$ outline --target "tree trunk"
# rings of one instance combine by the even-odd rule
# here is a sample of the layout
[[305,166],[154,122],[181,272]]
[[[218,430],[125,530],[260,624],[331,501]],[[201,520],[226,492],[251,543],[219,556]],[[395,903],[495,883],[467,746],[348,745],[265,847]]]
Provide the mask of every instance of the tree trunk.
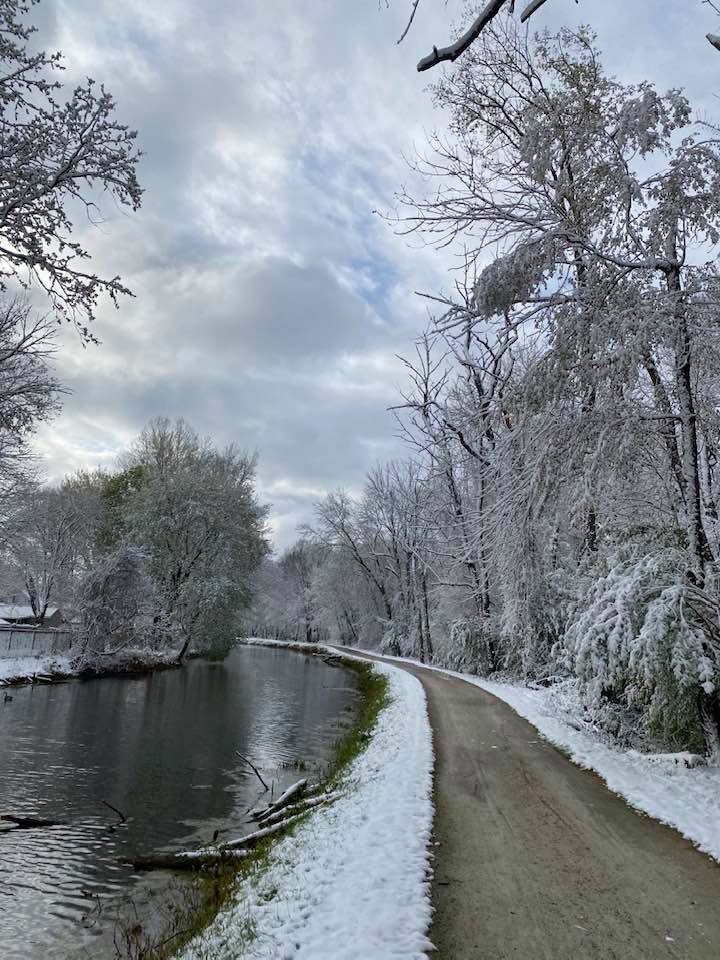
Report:
[[653,387],[654,398],[657,407],[662,414],[667,419],[661,422],[660,432],[667,451],[672,473],[675,479],[679,493],[684,503],[685,497],[685,487],[677,436],[671,403],[659,372],[653,359],[648,353],[644,359],[644,366]]
[[490,591],[489,568],[487,553],[484,543],[482,533],[484,526],[484,518],[486,498],[485,493],[485,478],[481,475],[479,482],[480,486],[480,494],[478,500],[478,524],[480,532],[480,538],[481,546],[479,550],[479,555],[481,566],[481,610],[483,617],[488,617],[490,612]]
[[478,614],[482,616],[483,612],[483,600],[484,592],[482,580],[477,563],[472,559],[471,550],[466,525],[466,519],[459,491],[456,484],[449,451],[446,451],[447,464],[444,471],[448,484],[448,489],[452,500],[453,510],[459,526],[464,554],[463,563],[471,575],[474,587],[473,598]]
[[432,662],[434,653],[431,632],[429,617],[429,605],[427,585],[427,575],[423,572],[421,583],[426,633],[426,649],[428,661]]
[[702,502],[697,430],[697,420],[692,389],[692,357],[691,340],[682,293],[679,267],[673,267],[667,275],[668,290],[676,297],[674,308],[676,326],[675,335],[675,373],[681,429],[681,457],[686,506],[686,528],[688,544],[689,566],[688,576],[699,588],[704,585],[706,563],[712,560],[712,554],[702,521]]
[[597,515],[594,506],[590,505],[586,516],[585,531],[585,543],[587,550],[591,553],[597,552]]
[[188,633],[184,640],[180,650],[177,657],[177,662],[182,663],[187,655],[191,641],[191,637]]
[[[588,553],[593,554],[597,552],[597,513],[593,502],[591,501],[588,508],[585,520],[585,539],[584,537],[585,548]],[[588,396],[583,400],[582,407],[582,411],[584,416],[594,410],[597,402],[597,393],[594,385],[590,390]]]
[[711,764],[720,763],[720,702],[716,695],[710,696],[701,691],[698,700],[698,707],[702,723],[707,755]]

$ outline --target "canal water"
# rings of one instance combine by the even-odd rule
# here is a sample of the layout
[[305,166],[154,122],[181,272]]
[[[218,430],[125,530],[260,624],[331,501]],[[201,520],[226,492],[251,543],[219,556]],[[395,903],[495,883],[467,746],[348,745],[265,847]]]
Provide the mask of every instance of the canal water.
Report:
[[237,647],[224,662],[193,661],[184,668],[135,677],[12,688],[6,701],[0,693],[0,815],[33,817],[60,822],[57,826],[5,831],[0,820],[0,958],[16,960],[117,957],[118,919],[136,913],[141,923],[159,910],[169,882],[167,873],[138,874],[120,861],[131,855],[185,849],[211,841],[216,829],[223,840],[248,832],[247,811],[258,802],[262,788],[254,773],[236,756],[236,749],[254,762],[276,795],[299,776],[317,776],[331,763],[337,741],[353,722],[357,700],[353,673],[299,653],[270,648]]

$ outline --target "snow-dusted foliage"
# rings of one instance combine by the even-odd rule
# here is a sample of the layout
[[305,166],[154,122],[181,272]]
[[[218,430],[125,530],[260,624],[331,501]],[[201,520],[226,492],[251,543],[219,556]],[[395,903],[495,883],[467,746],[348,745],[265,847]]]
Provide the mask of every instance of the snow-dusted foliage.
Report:
[[53,374],[50,363],[55,343],[54,325],[49,317],[36,315],[25,300],[0,296],[0,496],[6,497],[14,492],[17,485],[27,474],[30,438],[39,423],[48,419],[57,411],[60,385]]
[[125,540],[144,549],[157,603],[157,615],[170,624],[179,638],[178,658],[183,659],[189,651],[218,652],[225,651],[237,632],[239,616],[251,599],[253,576],[267,549],[264,522],[266,511],[257,501],[254,488],[256,459],[233,446],[220,451],[182,420],[173,422],[160,417],[149,424],[125,456],[117,494],[119,499],[120,531]]
[[4,500],[7,513],[3,526],[5,566],[2,587],[3,591],[11,597],[19,594],[32,611],[35,622],[42,625],[49,606],[56,605],[61,596],[66,603],[70,603],[78,573],[77,552],[77,539],[81,521],[77,512],[60,490],[43,488],[34,482],[26,482],[16,490],[13,496]]
[[265,537],[265,507],[258,502],[255,489],[255,458],[232,446],[220,451],[183,421],[153,420],[122,458],[117,471],[79,472],[56,487],[24,486],[9,505],[2,531],[4,536],[0,558],[0,586],[7,599],[30,603],[35,620],[41,624],[51,603],[78,634],[79,643],[86,655],[117,653],[127,648],[162,651],[181,660],[190,653],[223,654],[231,645],[255,589],[255,573],[268,549]]
[[3,188],[0,209],[0,291],[18,284],[43,290],[57,318],[73,321],[84,338],[92,338],[87,325],[93,319],[100,296],[106,294],[114,301],[130,292],[117,276],[105,279],[88,269],[89,252],[73,237],[73,212],[83,208],[91,222],[96,222],[98,196],[105,191],[117,204],[137,210],[143,194],[135,175],[140,156],[135,142],[136,134],[114,118],[115,104],[111,94],[91,78],[74,89],[66,100],[61,95],[62,55],[35,49],[32,40],[35,29],[27,23],[30,12],[38,0],[4,0],[0,7],[0,182]]
[[401,229],[420,232],[441,245],[457,244],[466,277],[438,315],[405,364],[409,382],[394,413],[411,452],[408,461],[376,467],[359,497],[336,491],[320,502],[313,536],[326,550],[313,576],[315,598],[337,588],[339,569],[357,588],[334,623],[327,600],[315,606],[315,622],[336,637],[482,674],[507,673],[546,683],[560,674],[578,677],[584,696],[598,716],[626,709],[655,737],[682,746],[714,748],[720,723],[718,686],[720,389],[718,362],[720,276],[712,258],[720,233],[720,144],[709,129],[695,127],[687,98],[674,89],[662,94],[647,83],[625,86],[605,75],[591,32],[565,30],[530,41],[507,20],[490,25],[434,90],[451,119],[451,137],[433,140],[433,156],[417,165],[439,184],[424,197],[400,196],[410,211]]
[[[464,55],[479,40],[490,25],[499,21],[504,14],[519,16],[520,23],[527,23],[549,0],[528,0],[516,6],[514,0],[484,0],[480,3],[470,3],[466,6],[464,19],[456,30],[453,39],[444,46],[433,45],[432,50],[417,63],[417,70],[421,72],[429,70],[442,63],[452,63]],[[411,30],[416,19],[420,0],[413,0],[408,20],[397,43],[403,42]],[[720,36],[713,33],[706,33],[706,39],[715,49],[720,50]],[[705,4],[713,10],[716,14],[720,14],[720,8],[714,0],[704,0]]]
[[84,655],[116,653],[128,646],[144,647],[150,644],[160,646],[165,639],[161,627],[153,618],[152,586],[147,573],[145,554],[136,547],[123,545],[109,555],[88,575],[82,585],[80,594],[82,623],[80,639]]
[[707,722],[705,701],[713,702],[720,679],[720,631],[717,599],[687,581],[684,552],[671,547],[660,551],[638,555],[637,550],[623,552],[612,558],[606,575],[596,580],[581,601],[558,650],[583,684],[590,700],[598,705],[605,700],[619,700],[648,708],[648,719],[671,740],[692,736],[692,727]]
[[[331,609],[327,608],[322,616],[319,608],[321,600],[314,578],[322,564],[325,578],[332,577],[333,566],[322,561],[327,559],[321,546],[305,539],[300,539],[276,560],[266,559],[257,573],[255,580],[255,595],[252,605],[243,617],[242,630],[247,635],[255,635],[298,642],[317,642],[326,638],[327,630],[321,625],[324,620],[331,622],[336,619]],[[329,599],[335,597],[333,608],[342,609],[343,582],[333,578],[333,586],[324,594]]]
[[554,264],[554,252],[551,245],[548,251],[541,242],[530,245],[522,245],[503,256],[498,257],[482,270],[473,290],[473,305],[479,317],[490,318],[510,310],[516,303],[527,300],[536,293],[542,285],[549,265]]

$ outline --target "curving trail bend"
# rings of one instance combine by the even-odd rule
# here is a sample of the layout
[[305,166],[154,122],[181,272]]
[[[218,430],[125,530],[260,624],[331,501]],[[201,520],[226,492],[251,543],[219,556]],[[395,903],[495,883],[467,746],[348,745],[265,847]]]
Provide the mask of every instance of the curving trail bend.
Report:
[[434,919],[430,935],[440,960],[694,960],[720,959],[720,866],[671,829],[634,811],[591,773],[572,764],[508,706],[474,685],[420,667],[388,661],[418,676],[425,688],[435,748],[435,864],[433,886]]

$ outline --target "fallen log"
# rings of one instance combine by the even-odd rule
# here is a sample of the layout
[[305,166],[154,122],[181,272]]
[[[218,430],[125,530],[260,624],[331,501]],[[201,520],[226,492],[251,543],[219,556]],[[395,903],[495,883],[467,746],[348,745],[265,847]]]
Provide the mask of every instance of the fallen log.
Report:
[[305,790],[307,786],[307,779],[301,779],[286,789],[274,803],[270,805],[274,810],[278,809],[288,804],[291,799],[302,794]]
[[332,667],[342,667],[345,665],[340,657],[333,655],[320,655],[320,658],[323,662]]
[[160,854],[137,857],[123,862],[131,863],[134,868],[142,871],[158,869],[183,870],[205,870],[239,861],[248,856],[248,850],[241,849],[204,848],[196,851],[185,851],[177,853]]
[[232,863],[247,857],[251,850],[263,839],[283,830],[300,815],[296,814],[277,823],[254,832],[244,837],[229,841],[217,846],[201,848],[197,850],[135,857],[121,862],[130,863],[137,870],[167,869],[176,870],[205,870],[224,864]]
[[65,825],[60,821],[30,817],[19,817],[11,815],[1,815],[0,820],[8,822],[15,825],[9,829],[30,829],[51,827]]
[[293,822],[297,820],[300,815],[299,813],[285,818],[278,822],[258,830],[241,838],[225,842],[218,848],[224,850],[230,850],[238,848],[246,848],[251,849],[266,837],[282,831]]
[[259,821],[268,815],[288,805],[290,801],[300,796],[306,791],[307,785],[307,779],[302,779],[289,787],[275,802],[269,805],[263,811],[253,811],[250,816],[255,820]]
[[102,799],[101,798],[100,802],[107,807],[116,814],[119,818],[120,822],[124,823],[127,822],[127,818],[119,809],[107,801]]
[[[174,870],[205,870],[245,858],[265,838],[284,831],[307,811],[322,804],[332,802],[339,794],[329,793],[321,796],[308,798],[270,813],[266,820],[266,825],[248,835],[213,846],[191,851],[143,856],[122,860],[138,870],[169,869]],[[298,796],[301,791],[305,789],[306,781],[301,781],[287,790],[278,801]]]
[[319,797],[311,797],[292,805],[290,805],[276,812],[263,817],[259,822],[264,826],[272,824],[284,819],[289,815],[293,816],[304,812],[320,805],[331,802],[340,794],[336,793],[329,793]]
[[237,750],[235,750],[236,755],[252,768],[254,772],[262,785],[266,791],[270,789],[257,768],[251,761]]

